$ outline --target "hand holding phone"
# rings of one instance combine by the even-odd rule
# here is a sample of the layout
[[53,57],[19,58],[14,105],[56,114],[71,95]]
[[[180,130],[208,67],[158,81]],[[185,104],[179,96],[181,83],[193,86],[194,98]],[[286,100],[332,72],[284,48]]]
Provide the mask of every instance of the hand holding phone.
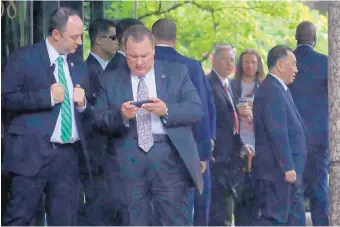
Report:
[[141,108],[142,105],[146,103],[153,103],[151,100],[147,99],[146,100],[142,100],[138,101],[130,102],[130,104],[135,106],[139,108]]

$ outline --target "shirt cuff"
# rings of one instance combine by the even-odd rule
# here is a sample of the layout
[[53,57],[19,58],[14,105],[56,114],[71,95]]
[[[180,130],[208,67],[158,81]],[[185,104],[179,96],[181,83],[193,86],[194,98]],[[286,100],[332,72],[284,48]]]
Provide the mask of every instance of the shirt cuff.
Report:
[[123,120],[123,124],[127,127],[130,127],[129,122],[129,120]]
[[53,93],[49,93],[51,94],[51,105],[53,108],[54,104],[54,100],[52,94]]
[[77,111],[80,113],[84,112],[87,106],[87,102],[85,97],[85,105],[82,107],[77,107]]

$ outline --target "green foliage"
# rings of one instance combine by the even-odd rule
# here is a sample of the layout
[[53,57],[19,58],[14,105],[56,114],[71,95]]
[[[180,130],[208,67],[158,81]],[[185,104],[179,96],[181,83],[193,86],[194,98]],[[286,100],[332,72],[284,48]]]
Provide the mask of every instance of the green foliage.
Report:
[[211,67],[211,63],[209,59],[214,44],[223,42],[230,43],[237,48],[238,54],[248,48],[254,48],[258,50],[263,60],[265,60],[268,50],[278,44],[285,44],[295,49],[296,43],[294,36],[296,27],[302,20],[308,20],[316,25],[318,40],[316,48],[320,53],[328,54],[327,17],[318,13],[318,11],[311,11],[308,7],[297,1],[240,1],[236,0],[224,1],[152,1],[140,0],[138,1],[105,1],[105,16],[112,19],[127,17],[134,17],[134,14],[145,23],[149,29],[156,20],[164,17],[173,19],[177,23],[178,38],[176,48],[183,54],[194,58],[202,62],[203,66],[207,69]]

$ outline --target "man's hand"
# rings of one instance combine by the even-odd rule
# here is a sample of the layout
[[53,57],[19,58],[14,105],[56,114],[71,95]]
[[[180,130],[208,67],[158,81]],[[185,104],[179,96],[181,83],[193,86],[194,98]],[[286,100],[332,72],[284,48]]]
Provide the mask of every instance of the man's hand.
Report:
[[51,85],[50,90],[53,100],[54,104],[57,104],[63,102],[65,95],[64,87],[59,83],[55,83]]
[[248,105],[239,105],[237,106],[240,116],[247,118],[248,120],[252,120],[253,118],[252,110],[250,106]]
[[296,174],[295,170],[288,170],[290,171],[286,171],[285,174],[285,180],[290,183],[294,183],[296,180]]
[[149,98],[150,101],[152,101],[152,103],[147,103],[142,105],[141,108],[145,109],[145,110],[154,114],[158,116],[162,116],[166,115],[166,111],[167,107],[166,105],[163,101],[158,98]]
[[201,167],[201,173],[203,174],[205,172],[207,165],[206,161],[200,161]]
[[124,120],[128,120],[133,118],[136,117],[136,112],[137,112],[139,108],[135,106],[130,104],[130,103],[134,101],[127,101],[129,102],[124,102],[121,106],[121,114]]
[[77,84],[73,91],[73,100],[77,105],[77,107],[84,107],[85,105],[85,92],[83,88],[78,84]]

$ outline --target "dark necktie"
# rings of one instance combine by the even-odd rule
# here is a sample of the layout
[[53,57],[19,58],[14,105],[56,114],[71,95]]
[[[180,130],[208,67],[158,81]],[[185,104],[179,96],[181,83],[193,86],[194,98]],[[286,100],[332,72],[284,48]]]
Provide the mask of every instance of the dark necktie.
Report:
[[[151,113],[141,108],[140,108],[137,113],[136,119],[137,123],[138,145],[143,151],[148,152],[154,144],[153,139],[152,130],[151,117]],[[148,99],[149,97],[148,89],[145,80],[145,76],[139,77],[140,80],[138,85],[137,96],[137,101]]]
[[235,122],[234,129],[236,133],[239,133],[239,122],[238,115],[233,104],[233,102],[229,87],[226,84],[225,86],[225,91],[227,95],[227,97],[233,108],[234,122]]

